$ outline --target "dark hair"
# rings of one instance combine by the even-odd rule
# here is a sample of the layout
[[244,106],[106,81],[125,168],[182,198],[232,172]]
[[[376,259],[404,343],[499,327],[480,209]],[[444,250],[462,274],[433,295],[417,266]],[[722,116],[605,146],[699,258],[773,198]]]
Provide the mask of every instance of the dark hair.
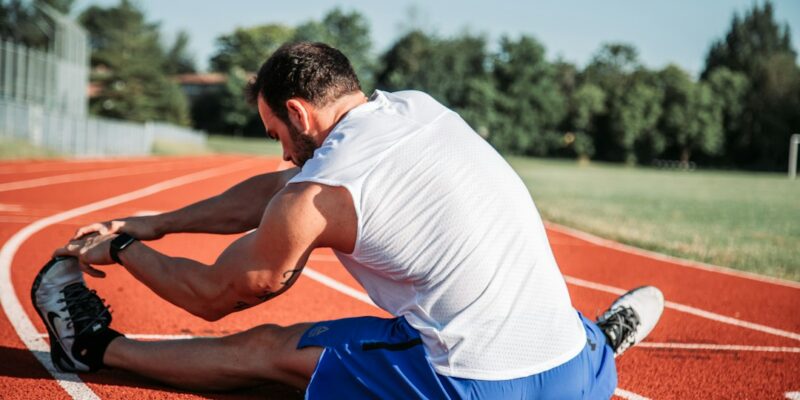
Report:
[[304,42],[282,44],[263,64],[254,80],[249,83],[246,91],[249,103],[256,104],[258,97],[262,96],[266,103],[277,117],[288,124],[288,112],[285,106],[287,100],[297,97],[305,100],[317,107],[322,107],[344,95],[361,90],[360,84],[351,64],[342,52],[324,43]]

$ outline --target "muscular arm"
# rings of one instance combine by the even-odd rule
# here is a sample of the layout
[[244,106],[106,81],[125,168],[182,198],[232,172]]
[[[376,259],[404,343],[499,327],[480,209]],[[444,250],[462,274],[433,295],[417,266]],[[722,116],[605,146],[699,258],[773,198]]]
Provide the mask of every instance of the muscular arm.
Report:
[[287,182],[299,172],[299,168],[292,168],[283,171],[268,173],[252,177],[232,187],[220,194],[173,211],[151,216],[131,217],[88,225],[79,229],[73,238],[77,239],[91,233],[109,234],[125,232],[143,240],[151,240],[160,238],[167,234],[184,232],[228,234],[245,232],[258,226],[265,209],[270,200],[285,186]]
[[[304,183],[289,185],[278,193],[266,209],[259,228],[237,240],[221,254],[213,265],[206,265],[190,259],[171,257],[160,253],[138,241],[120,253],[121,260],[128,271],[162,298],[206,320],[216,320],[228,314],[261,303],[282,293],[290,287],[298,277],[312,250],[318,247],[330,247],[347,252],[353,251],[356,232],[356,218],[351,199],[345,189]],[[111,263],[108,257],[108,241],[116,235],[106,235],[72,242],[56,254],[79,256],[83,265]]]
[[268,203],[286,184],[293,177],[299,172],[299,168],[294,168],[283,171],[275,172],[254,176],[232,187],[219,195],[197,202],[177,210],[150,217],[154,226],[163,234],[184,232],[205,233],[219,233],[223,234],[240,233],[256,228],[259,223]]

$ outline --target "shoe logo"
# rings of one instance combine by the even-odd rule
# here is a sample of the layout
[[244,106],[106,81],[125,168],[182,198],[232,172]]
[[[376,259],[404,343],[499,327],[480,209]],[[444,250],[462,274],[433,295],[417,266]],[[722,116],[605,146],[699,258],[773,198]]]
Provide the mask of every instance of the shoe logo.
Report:
[[330,329],[326,326],[318,326],[309,331],[308,336],[311,337],[315,337],[328,331]]
[[587,343],[590,347],[592,352],[596,350],[596,346],[597,344],[593,342],[589,339],[587,337]]
[[47,316],[48,321],[54,334],[56,334],[57,337],[58,335],[57,336],[58,329],[57,331],[56,326],[54,320],[57,319],[61,319],[60,315],[54,312],[50,311]]

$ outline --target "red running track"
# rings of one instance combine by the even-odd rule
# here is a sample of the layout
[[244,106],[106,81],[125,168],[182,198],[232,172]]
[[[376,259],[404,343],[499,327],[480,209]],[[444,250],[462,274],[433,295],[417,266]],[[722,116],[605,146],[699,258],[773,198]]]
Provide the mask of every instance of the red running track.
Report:
[[[615,298],[618,291],[645,284],[655,284],[664,291],[669,305],[660,323],[643,346],[632,349],[618,360],[620,397],[664,399],[800,398],[800,363],[800,285],[700,267],[642,253],[554,225],[548,225],[548,234],[561,269],[566,277],[575,307],[588,316],[595,316]],[[4,312],[0,314],[0,399],[122,398],[299,398],[301,393],[280,385],[267,385],[250,390],[224,394],[186,394],[120,371],[63,376],[49,372],[36,357],[47,360],[45,331],[27,297],[34,276],[54,247],[60,245],[81,224],[143,212],[173,209],[217,193],[247,177],[277,168],[277,159],[214,156],[210,157],[132,159],[105,161],[0,162],[0,273],[0,295]],[[382,315],[328,251],[315,252],[307,270],[291,290],[271,302],[209,324],[159,299],[120,268],[107,268],[107,279],[86,279],[114,307],[114,326],[125,333],[150,337],[171,337],[223,335],[266,322],[284,324],[361,315]],[[170,254],[191,256],[210,263],[234,236],[176,235],[151,244]],[[134,192],[134,196],[116,198],[116,202],[101,204],[95,202]],[[68,214],[59,213],[95,203],[95,207]]]

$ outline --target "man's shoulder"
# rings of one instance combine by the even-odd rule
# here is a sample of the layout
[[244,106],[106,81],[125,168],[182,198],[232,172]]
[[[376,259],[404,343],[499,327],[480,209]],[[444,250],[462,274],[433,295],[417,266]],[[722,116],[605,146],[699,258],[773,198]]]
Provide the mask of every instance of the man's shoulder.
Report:
[[349,191],[344,187],[308,181],[287,184],[273,200],[279,202],[278,208],[284,213],[295,223],[301,224],[313,221],[325,221],[324,228],[318,235],[320,242],[317,247],[330,247],[347,252],[351,252],[355,241],[357,219],[353,199]]

